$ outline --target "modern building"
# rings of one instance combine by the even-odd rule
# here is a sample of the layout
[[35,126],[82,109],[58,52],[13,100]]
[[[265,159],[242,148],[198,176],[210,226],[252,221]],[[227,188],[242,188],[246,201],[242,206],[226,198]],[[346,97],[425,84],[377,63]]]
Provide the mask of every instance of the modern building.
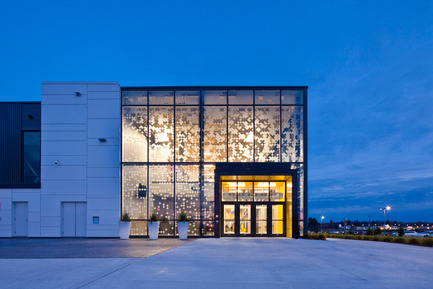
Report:
[[132,218],[131,236],[147,236],[147,220],[153,212],[161,222],[160,236],[176,236],[176,221],[181,213],[186,213],[190,220],[189,235],[219,237],[244,236],[281,236],[297,238],[306,232],[307,206],[307,87],[280,86],[264,87],[121,87],[115,82],[43,82],[41,102],[0,103],[0,237],[22,236],[35,237],[117,237],[119,216],[127,212]]

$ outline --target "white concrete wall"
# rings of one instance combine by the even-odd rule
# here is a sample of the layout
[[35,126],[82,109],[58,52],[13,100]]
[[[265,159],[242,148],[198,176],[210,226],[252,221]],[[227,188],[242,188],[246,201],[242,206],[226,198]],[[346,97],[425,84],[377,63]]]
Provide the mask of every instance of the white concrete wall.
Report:
[[[41,159],[40,237],[61,237],[61,202],[87,202],[87,237],[117,237],[120,201],[120,85],[115,82],[43,82],[42,87]],[[98,216],[101,223],[94,225],[92,221],[93,216]],[[103,143],[97,140],[104,137],[108,142]],[[77,96],[75,92],[79,92],[82,96]]]
[[13,235],[12,230],[14,229],[12,225],[13,206],[13,202],[28,202],[28,237],[41,237],[41,214],[40,189],[0,189],[0,237],[12,237]]

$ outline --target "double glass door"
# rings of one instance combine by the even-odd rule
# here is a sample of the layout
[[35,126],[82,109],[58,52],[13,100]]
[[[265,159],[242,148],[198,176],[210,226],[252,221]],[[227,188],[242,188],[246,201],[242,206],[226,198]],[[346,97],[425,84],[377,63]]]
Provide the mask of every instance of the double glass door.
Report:
[[285,236],[285,203],[254,203],[238,202],[236,203],[223,203],[223,236]]

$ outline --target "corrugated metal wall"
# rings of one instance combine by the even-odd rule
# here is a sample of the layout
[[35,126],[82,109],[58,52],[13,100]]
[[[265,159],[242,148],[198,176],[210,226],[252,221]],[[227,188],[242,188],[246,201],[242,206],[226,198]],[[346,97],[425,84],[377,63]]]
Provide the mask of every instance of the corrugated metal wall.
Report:
[[40,103],[16,103],[0,102],[0,188],[29,187],[41,186],[38,184],[34,184],[28,185],[22,182],[21,176],[22,174],[22,132],[26,130],[31,131],[40,131],[41,125],[41,107]]

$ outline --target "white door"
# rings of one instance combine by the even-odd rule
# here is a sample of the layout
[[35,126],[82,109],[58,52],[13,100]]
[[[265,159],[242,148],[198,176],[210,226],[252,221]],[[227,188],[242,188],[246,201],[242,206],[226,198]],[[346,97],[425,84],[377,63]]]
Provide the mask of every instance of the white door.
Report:
[[86,208],[86,203],[76,203],[76,215],[75,222],[76,226],[75,229],[76,237],[85,237],[86,235],[86,217],[87,213]]
[[86,237],[86,203],[64,202],[62,204],[62,224],[61,228],[63,237]]
[[28,235],[28,203],[26,202],[14,202],[13,205],[13,236],[20,237],[27,237]]

